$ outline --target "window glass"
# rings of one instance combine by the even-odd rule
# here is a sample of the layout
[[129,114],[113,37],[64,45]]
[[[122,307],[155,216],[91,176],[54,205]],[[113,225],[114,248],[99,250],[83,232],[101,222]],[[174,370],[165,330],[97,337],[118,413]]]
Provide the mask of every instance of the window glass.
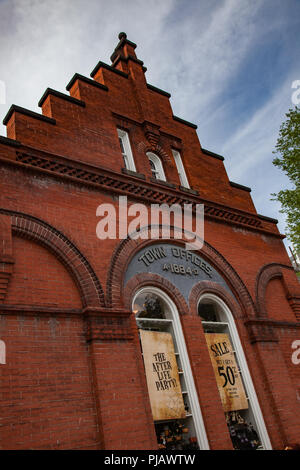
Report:
[[147,155],[149,160],[150,168],[151,166],[152,177],[159,180],[166,181],[166,180],[162,164],[160,158],[156,155],[150,152]]
[[238,334],[232,317],[230,317],[230,312],[225,309],[221,302],[214,301],[211,296],[200,300],[198,308],[198,313],[201,318],[208,347],[213,366],[229,432],[234,449],[239,450],[253,450],[266,448],[268,444],[268,439],[265,435],[265,441],[266,445],[263,445],[259,429],[259,418],[255,412],[253,404],[254,400],[249,389],[253,387],[249,373],[241,363],[245,364],[245,358],[238,338]]
[[190,188],[185,171],[181,157],[180,153],[176,150],[172,150],[173,155],[177,169],[181,185],[182,186],[188,188]]
[[124,163],[126,169],[132,171],[136,171],[135,165],[130,145],[129,138],[128,134],[124,131],[120,129],[118,129],[118,134],[120,147]]
[[[150,288],[143,288],[135,297],[132,308],[135,315],[138,328],[141,336],[141,330],[160,333],[168,333],[171,338],[174,349],[176,369],[179,377],[179,392],[182,396],[184,418],[178,418],[154,421],[155,429],[159,448],[171,450],[187,450],[203,448],[208,448],[206,437],[194,384],[192,378],[180,323],[177,310],[175,306],[166,295],[156,288],[148,287]],[[163,373],[168,375],[168,371]],[[162,390],[162,394],[167,392]]]

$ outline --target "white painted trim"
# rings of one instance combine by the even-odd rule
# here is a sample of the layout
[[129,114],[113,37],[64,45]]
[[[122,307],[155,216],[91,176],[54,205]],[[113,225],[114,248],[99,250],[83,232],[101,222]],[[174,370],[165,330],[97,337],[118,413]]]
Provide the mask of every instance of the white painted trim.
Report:
[[190,189],[184,166],[182,160],[180,153],[176,150],[172,149],[172,153],[174,158],[178,173],[180,179],[181,185],[182,186],[186,188]]
[[123,130],[117,128],[118,136],[122,141],[125,152],[125,156],[127,157],[128,165],[129,166],[126,166],[128,170],[136,172],[136,169],[134,160],[131,149],[128,133]]
[[6,364],[6,346],[4,341],[0,340],[0,364]]
[[[241,371],[245,386],[247,395],[251,404],[251,408],[254,416],[258,432],[263,446],[265,450],[272,450],[272,446],[268,434],[258,400],[251,376],[246,359],[238,333],[232,313],[224,301],[213,294],[208,293],[202,295],[199,300],[198,304],[205,299],[208,299],[218,304],[221,308],[223,313],[226,318],[234,350],[235,350]],[[220,323],[224,325],[224,318]],[[213,323],[219,324],[219,322],[208,322]]]
[[148,286],[140,289],[136,294],[133,301],[134,303],[138,295],[148,293],[153,293],[160,297],[166,302],[170,309],[172,316],[172,321],[174,332],[184,374],[186,386],[189,396],[190,405],[197,437],[198,443],[201,450],[209,450],[209,445],[204,424],[196,390],[185,342],[178,311],[174,303],[165,292],[155,287]]

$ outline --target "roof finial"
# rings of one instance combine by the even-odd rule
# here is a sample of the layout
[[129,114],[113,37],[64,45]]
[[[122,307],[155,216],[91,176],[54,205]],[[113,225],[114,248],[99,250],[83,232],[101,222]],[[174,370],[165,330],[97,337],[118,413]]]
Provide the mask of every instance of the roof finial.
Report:
[[126,39],[127,38],[127,34],[124,32],[120,32],[118,36],[119,40],[124,39],[122,38]]

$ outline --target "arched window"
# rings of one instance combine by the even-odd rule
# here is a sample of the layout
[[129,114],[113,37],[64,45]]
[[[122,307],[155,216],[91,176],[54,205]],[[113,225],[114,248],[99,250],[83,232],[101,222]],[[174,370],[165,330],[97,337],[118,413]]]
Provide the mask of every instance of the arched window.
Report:
[[230,435],[234,448],[246,450],[254,449],[272,449],[271,445],[247,364],[233,316],[227,305],[215,295],[207,293],[201,296],[198,306],[198,313],[201,318],[209,351],[216,377],[218,387]]
[[[160,393],[165,398],[169,390],[167,379],[166,388],[162,390],[158,371],[162,371],[168,379],[175,381],[174,376],[178,382],[176,386],[177,400],[176,405],[183,402],[181,416],[162,420],[154,420],[155,428],[159,446],[172,450],[179,449],[208,449],[209,447],[189,361],[178,312],[174,303],[164,292],[157,288],[151,287],[146,287],[139,290],[133,299],[133,311],[136,316],[136,320],[139,331],[145,367],[150,400],[153,415],[155,415],[153,407],[153,395],[151,387],[156,387],[155,393],[159,390],[156,396]],[[151,332],[150,337],[155,339],[155,346],[150,355],[152,359],[147,368],[145,340],[145,332]],[[161,341],[166,343],[166,339],[171,342],[170,355],[164,355],[164,362],[157,370],[156,359],[163,348]],[[172,397],[167,403],[167,407],[173,408]],[[156,344],[160,344],[160,349],[156,351]],[[147,352],[147,357],[149,357],[149,346]]]
[[166,179],[161,161],[159,157],[155,154],[148,151],[147,155],[150,165],[152,173],[153,178],[164,181],[166,181]]

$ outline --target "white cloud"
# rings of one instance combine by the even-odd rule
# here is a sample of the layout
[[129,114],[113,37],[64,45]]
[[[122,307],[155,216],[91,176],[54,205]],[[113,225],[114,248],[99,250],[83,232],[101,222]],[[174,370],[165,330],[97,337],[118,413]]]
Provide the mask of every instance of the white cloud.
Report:
[[[96,64],[100,60],[110,63],[109,58],[118,42],[118,32],[123,31],[128,32],[128,38],[140,44],[147,43],[150,31],[152,40],[159,35],[162,22],[173,6],[173,0],[148,0],[146,5],[143,0],[135,0],[125,3],[120,0],[108,2],[104,0],[27,0],[12,0],[0,4],[0,21],[2,36],[0,48],[2,66],[0,77],[6,84],[7,95],[6,106],[1,105],[0,110],[2,119],[12,103],[39,111],[37,104],[45,89],[51,87],[65,92],[65,86],[76,71],[88,76]],[[0,133],[5,135],[6,131],[3,125]]]
[[271,193],[277,193],[279,190],[291,187],[289,180],[281,171],[273,166],[272,161],[274,157],[273,153],[279,133],[280,124],[285,120],[285,114],[292,105],[291,100],[291,86],[292,80],[290,76],[273,94],[271,98],[263,105],[254,112],[245,123],[238,127],[231,137],[225,142],[221,152],[225,157],[226,168],[230,178],[232,180],[251,187],[253,191],[252,196],[258,212],[279,219],[279,230],[284,233],[286,220],[285,215],[279,212],[281,208],[279,203],[271,201]]
[[201,18],[201,8],[195,11],[195,16],[180,19],[172,31],[168,30],[165,34],[169,40],[162,43],[163,49],[163,55],[170,59],[160,64],[160,54],[151,58],[155,81],[161,80],[166,83],[170,82],[173,94],[176,98],[176,113],[183,114],[186,118],[195,119],[199,112],[199,106],[203,110],[208,110],[212,101],[215,103],[230,79],[235,74],[257,34],[255,21],[260,2],[254,0],[250,1],[229,0],[224,2],[218,2],[218,7],[206,18]]
[[250,169],[263,163],[265,160],[270,158],[270,154],[275,147],[280,125],[285,117],[284,115],[287,110],[288,105],[293,106],[290,100],[291,94],[291,80],[289,77],[279,89],[275,91],[272,97],[253,113],[246,122],[241,125],[225,143],[222,150],[222,154],[230,156],[230,170],[236,178],[241,178]]

